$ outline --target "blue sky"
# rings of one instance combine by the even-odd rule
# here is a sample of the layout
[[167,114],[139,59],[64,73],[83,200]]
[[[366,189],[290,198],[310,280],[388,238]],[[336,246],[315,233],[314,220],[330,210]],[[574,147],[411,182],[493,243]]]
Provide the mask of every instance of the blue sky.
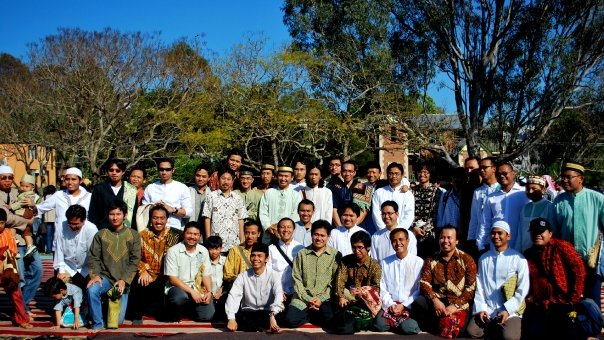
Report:
[[[260,33],[268,39],[269,47],[276,50],[291,40],[284,24],[282,10],[283,0],[214,0],[187,1],[175,0],[170,1],[148,0],[144,1],[114,0],[91,1],[61,0],[2,0],[0,4],[0,52],[8,53],[20,58],[26,58],[27,43],[36,42],[48,35],[56,33],[58,27],[78,27],[84,30],[100,30],[106,27],[111,27],[122,31],[161,32],[161,39],[168,43],[182,37],[191,37],[201,35],[206,43],[206,48],[219,54],[223,54],[236,44],[242,42],[246,35]],[[453,108],[450,91],[440,90],[434,85],[428,91],[439,106],[444,106],[448,112]]]

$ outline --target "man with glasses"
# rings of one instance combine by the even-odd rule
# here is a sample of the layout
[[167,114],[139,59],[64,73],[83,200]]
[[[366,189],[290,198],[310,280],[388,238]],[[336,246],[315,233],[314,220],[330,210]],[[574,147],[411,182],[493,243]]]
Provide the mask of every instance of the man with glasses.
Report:
[[190,191],[186,185],[178,181],[172,179],[174,172],[174,160],[167,158],[162,158],[156,161],[160,180],[147,186],[143,198],[143,204],[153,203],[163,205],[169,212],[168,226],[179,230],[183,230],[182,219],[191,217],[193,210],[191,203]]
[[133,216],[136,216],[137,198],[137,189],[131,184],[123,180],[126,168],[126,163],[120,159],[112,159],[107,162],[105,167],[106,171],[106,181],[95,186],[92,191],[90,208],[88,214],[88,219],[100,229],[109,227],[108,214],[107,207],[115,200],[121,200],[126,203],[128,210],[124,224],[127,227],[131,227]]
[[361,211],[357,219],[357,224],[361,224],[366,217],[370,209],[372,196],[374,190],[372,186],[367,186],[361,183],[355,178],[357,167],[355,163],[349,160],[343,163],[342,168],[342,182],[338,183],[331,187],[333,202],[333,215],[332,217],[334,226],[342,226],[341,214],[343,214],[345,206],[353,203],[360,207]]
[[[405,188],[404,168],[401,164],[394,162],[387,167],[387,176],[389,185],[376,190],[372,198],[373,214],[373,221],[378,231],[385,228],[386,226],[382,218],[382,213],[378,208],[385,202],[391,200],[397,203],[398,209],[398,226],[409,230],[415,217],[415,199],[413,193]],[[388,247],[390,247],[389,240]]]
[[486,204],[487,196],[499,189],[499,184],[496,177],[496,168],[495,163],[496,161],[494,157],[489,157],[482,159],[479,163],[479,172],[482,182],[482,184],[474,191],[471,206],[470,219],[467,236],[465,235],[459,235],[466,240],[462,248],[476,260],[479,258],[477,242],[478,234],[483,217],[483,210]]
[[[371,256],[379,262],[389,256],[396,253],[391,244],[390,234],[392,230],[402,227],[398,224],[399,218],[399,209],[398,204],[394,201],[390,200],[384,202],[380,207],[382,221],[384,222],[385,228],[378,230],[372,237],[372,243]],[[408,250],[412,255],[417,255],[417,241],[413,233],[409,230],[408,241],[409,239]],[[403,228],[407,230],[409,228]]]
[[557,196],[553,202],[556,213],[554,232],[557,237],[572,243],[577,251],[581,256],[586,267],[586,275],[584,296],[588,297],[594,300],[599,307],[600,303],[601,277],[602,273],[599,269],[600,265],[599,253],[601,253],[599,235],[604,229],[604,195],[583,186],[585,169],[582,165],[575,163],[565,163],[561,173],[562,185],[565,191]]
[[329,159],[328,167],[330,175],[324,179],[325,185],[329,189],[336,184],[342,181],[341,173],[342,167],[342,163],[343,161],[341,157],[337,156],[334,156]]
[[248,215],[248,220],[258,220],[258,212],[260,201],[263,195],[261,191],[251,188],[254,181],[254,174],[251,169],[246,167],[245,168],[241,167],[239,174],[239,180],[240,188],[234,191],[237,194],[243,199],[245,207],[247,211]]

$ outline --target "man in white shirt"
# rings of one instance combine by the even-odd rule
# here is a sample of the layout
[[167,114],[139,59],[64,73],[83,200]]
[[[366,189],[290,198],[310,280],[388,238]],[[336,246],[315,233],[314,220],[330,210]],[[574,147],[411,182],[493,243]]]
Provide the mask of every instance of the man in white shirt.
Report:
[[344,256],[352,254],[352,250],[350,240],[351,237],[355,232],[360,231],[366,232],[365,230],[357,225],[357,220],[361,212],[359,207],[353,203],[345,204],[341,217],[342,225],[336,228],[332,229],[328,243],[328,245],[336,249]]
[[462,234],[462,237],[466,237],[462,248],[476,260],[478,259],[478,245],[477,241],[478,237],[478,232],[483,221],[483,211],[487,200],[487,196],[499,189],[499,183],[497,182],[496,171],[496,159],[493,157],[488,157],[481,160],[479,164],[479,172],[482,182],[482,183],[478,188],[474,190],[471,206],[470,219],[467,236]]
[[278,180],[278,187],[268,189],[265,193],[260,202],[259,211],[259,217],[264,233],[262,240],[263,243],[269,245],[276,238],[277,231],[276,227],[279,220],[284,217],[296,218],[298,204],[302,198],[299,192],[293,190],[290,186],[293,170],[291,167],[279,167],[277,176]]
[[393,201],[397,203],[399,215],[397,223],[399,227],[410,229],[415,215],[415,206],[413,193],[409,190],[405,191],[403,181],[404,169],[401,164],[394,162],[388,166],[387,171],[388,185],[378,189],[374,192],[372,201],[373,211],[373,221],[378,231],[386,227],[382,219],[381,212],[379,208],[385,201]]
[[296,241],[300,243],[305,247],[306,247],[312,244],[311,228],[313,223],[312,218],[315,210],[315,206],[313,202],[308,199],[303,199],[298,205],[298,212],[299,220],[295,224],[295,228],[293,237]]
[[[381,212],[383,223],[385,224],[385,228],[378,231],[372,237],[371,257],[375,259],[379,262],[389,256],[394,254],[395,252],[391,245],[390,236],[391,231],[400,227],[398,223],[399,219],[399,212],[397,203],[393,201],[384,201],[381,206]],[[408,237],[409,241],[408,250],[412,255],[417,255],[417,241],[413,233],[411,231]],[[409,228],[403,228],[407,230]]]
[[280,275],[283,288],[284,298],[283,300],[288,302],[294,292],[294,285],[292,273],[293,262],[297,253],[305,247],[302,244],[294,240],[293,241],[294,221],[288,217],[282,219],[278,222],[277,229],[280,239],[275,243],[269,246],[269,262],[268,266],[274,271]]
[[[467,331],[472,338],[480,338],[485,336],[489,338],[520,339],[521,333],[521,315],[525,309],[524,300],[529,290],[529,271],[527,261],[522,254],[508,246],[511,238],[509,223],[502,221],[496,221],[491,228],[491,234],[492,248],[480,257],[478,264],[477,282],[473,310],[473,317],[468,324]],[[506,289],[508,285],[512,286]]]
[[292,163],[293,173],[293,180],[290,185],[293,190],[299,191],[305,188],[306,186],[307,162],[302,159],[297,159]]
[[72,283],[84,291],[86,290],[88,271],[88,254],[90,246],[97,231],[97,227],[91,222],[86,219],[86,208],[76,204],[69,207],[66,212],[66,219],[57,231],[58,238],[55,241],[55,254],[53,262],[53,267],[57,272],[57,278],[63,280],[70,277]]
[[276,320],[276,315],[283,310],[283,292],[279,273],[275,272],[266,265],[269,259],[269,250],[267,244],[253,244],[250,257],[252,267],[238,275],[229,293],[225,308],[228,320],[227,327],[228,331],[265,331],[269,333],[276,333],[281,332]]
[[142,202],[144,204],[152,203],[161,204],[167,209],[170,214],[168,221],[168,226],[183,231],[182,218],[190,218],[193,212],[189,188],[184,184],[178,181],[172,179],[174,172],[174,160],[167,158],[162,158],[157,161],[157,167],[160,179],[156,182],[148,185],[145,190]]
[[375,320],[379,331],[391,330],[394,332],[404,334],[417,334],[420,330],[416,321],[411,318],[412,306],[414,299],[420,295],[419,286],[420,274],[424,261],[420,258],[408,251],[410,233],[407,229],[401,228],[396,228],[390,232],[391,245],[395,252],[381,261],[382,275],[380,283],[380,297],[382,301],[383,314]]

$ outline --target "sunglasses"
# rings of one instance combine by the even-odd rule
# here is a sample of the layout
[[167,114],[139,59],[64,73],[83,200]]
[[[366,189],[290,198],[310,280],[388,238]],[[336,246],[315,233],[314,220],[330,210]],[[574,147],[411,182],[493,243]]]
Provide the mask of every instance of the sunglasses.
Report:
[[109,170],[108,168],[108,172],[110,173],[114,172],[117,173],[121,172],[121,169],[110,168]]
[[0,176],[0,180],[11,180],[11,182],[14,178],[14,176]]
[[172,171],[173,168],[169,167],[167,168],[158,168],[159,173],[160,172],[165,171],[163,172]]

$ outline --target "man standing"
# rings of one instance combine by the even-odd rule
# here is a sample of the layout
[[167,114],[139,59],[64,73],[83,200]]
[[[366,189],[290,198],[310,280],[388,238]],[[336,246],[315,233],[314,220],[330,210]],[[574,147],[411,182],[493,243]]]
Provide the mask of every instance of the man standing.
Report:
[[332,156],[329,160],[328,167],[330,175],[324,179],[325,187],[331,189],[335,185],[342,182],[341,172],[342,168],[342,163],[343,161],[341,157],[337,156]]
[[292,272],[293,262],[298,252],[304,248],[301,244],[293,239],[294,221],[287,217],[280,220],[277,227],[280,240],[276,243],[269,246],[269,266],[274,271],[278,273],[282,283],[284,298],[284,303],[289,301],[293,295],[294,291],[294,286]]
[[295,220],[297,214],[296,209],[302,198],[299,192],[293,190],[290,186],[293,171],[291,167],[279,167],[278,172],[278,188],[271,188],[266,191],[260,202],[259,213],[260,222],[265,232],[263,236],[262,242],[268,245],[278,238],[276,225],[281,218],[288,217]]
[[273,180],[274,176],[275,166],[270,164],[263,164],[260,170],[260,175],[261,183],[258,187],[254,188],[263,194],[270,188],[272,188],[273,184]]
[[459,167],[452,170],[451,179],[452,188],[446,191],[443,195],[438,207],[437,228],[441,228],[446,225],[452,225],[457,227],[461,231],[461,207],[464,187],[467,179],[466,172],[464,168]]
[[100,229],[105,228],[109,226],[107,207],[115,200],[121,200],[125,202],[128,209],[126,218],[123,224],[127,227],[131,227],[132,221],[136,217],[137,197],[137,189],[129,183],[123,180],[126,169],[126,164],[123,160],[117,159],[111,159],[106,164],[106,181],[95,186],[92,192],[90,202],[90,209],[88,213],[88,219]]
[[285,316],[285,325],[290,328],[295,328],[309,321],[314,324],[321,326],[329,324],[333,317],[333,312],[330,301],[333,286],[334,276],[341,258],[341,254],[327,244],[331,228],[330,222],[319,220],[312,225],[312,244],[299,252],[295,259],[293,269],[293,276],[295,293]]
[[394,162],[387,167],[387,174],[389,185],[381,188],[377,189],[372,199],[373,213],[373,217],[374,223],[378,231],[386,227],[383,221],[381,211],[377,209],[386,201],[395,201],[398,207],[398,217],[397,226],[408,229],[410,228],[414,219],[415,200],[412,191],[404,191],[404,185],[403,181],[404,169],[401,164]]
[[342,219],[342,225],[332,230],[329,239],[328,245],[335,248],[337,250],[344,256],[353,254],[350,241],[352,235],[358,231],[367,232],[356,224],[360,213],[360,209],[356,204],[352,203],[346,205],[343,210]]
[[70,279],[71,283],[79,287],[82,291],[86,291],[88,280],[89,269],[88,262],[88,253],[94,237],[98,231],[96,226],[86,219],[86,208],[76,204],[69,207],[66,212],[66,221],[58,228],[57,233],[58,237],[55,242],[55,253],[53,263],[53,267],[57,272],[57,278],[63,280]]
[[221,169],[219,173],[219,189],[208,194],[202,214],[205,218],[204,222],[205,226],[205,233],[204,235],[206,239],[212,235],[218,235],[222,238],[224,251],[228,251],[233,247],[244,241],[243,230],[244,221],[248,216],[242,198],[232,191],[235,174],[231,169]]
[[[144,190],[143,185],[145,184],[147,177],[147,173],[145,168],[135,166],[135,167],[130,170],[129,183],[133,185],[137,190],[137,205],[140,206],[144,195]],[[133,217],[134,221],[137,219]]]
[[269,333],[276,333],[281,332],[276,320],[276,315],[283,310],[283,292],[279,275],[268,267],[269,253],[268,246],[263,244],[254,244],[251,250],[250,260],[253,267],[238,275],[234,283],[227,299],[225,308],[228,320],[227,327],[229,331],[241,330],[246,331],[265,331]]
[[599,253],[600,243],[598,236],[604,229],[604,195],[583,186],[585,169],[582,165],[574,163],[565,163],[562,169],[561,178],[565,192],[558,195],[553,202],[556,211],[555,232],[556,236],[573,244],[583,260],[586,270],[586,276],[584,296],[592,298],[599,307],[600,303],[601,285],[602,281],[601,277],[602,273],[597,272],[599,261],[598,257]]
[[552,227],[548,221],[542,218],[537,218],[530,223],[530,231],[533,242],[533,246],[525,251],[525,256],[528,262],[530,277],[530,291],[526,299],[527,307],[523,317],[522,328],[522,335],[528,339],[545,339],[550,338],[579,339],[575,324],[569,317],[569,313],[575,310],[573,305],[579,302],[583,292],[586,275],[583,261],[571,243],[553,238]]
[[[235,174],[235,178],[238,179],[239,177],[239,170],[243,163],[243,154],[240,150],[236,149],[232,149],[228,151],[225,163],[221,165],[221,167],[231,169]],[[219,180],[218,171],[214,171],[211,176],[209,180],[209,185],[211,190],[214,191],[219,188]],[[238,184],[236,180],[233,188],[238,188]]]
[[[414,307],[421,330],[437,331],[442,337],[456,337],[463,328],[476,287],[476,276],[477,272],[476,265],[472,257],[457,248],[456,227],[446,226],[441,229],[439,241],[441,251],[433,257],[426,259],[421,272],[420,287],[421,296],[416,299]],[[434,325],[438,325],[436,330]]]
[[[389,182],[384,179],[381,179],[381,175],[382,173],[381,168],[378,162],[371,162],[366,165],[367,169],[366,172],[367,182],[364,183],[365,186],[369,186],[373,187],[373,195],[375,195],[375,191],[379,188],[386,186]],[[374,210],[373,204],[368,212],[368,216],[364,220],[361,226],[371,235],[377,231],[377,228],[374,223],[373,218]]]
[[87,285],[87,296],[89,304],[89,313],[91,321],[91,329],[96,330],[103,328],[104,324],[101,300],[101,296],[109,291],[115,285],[121,295],[120,306],[119,324],[123,323],[128,302],[128,292],[127,288],[131,283],[137,271],[138,265],[141,259],[141,245],[140,238],[136,230],[124,226],[128,207],[125,202],[117,200],[108,206],[108,217],[110,228],[103,229],[94,236],[89,252],[89,270],[90,280]]
[[171,322],[179,322],[183,311],[187,306],[194,310],[192,317],[196,321],[208,321],[212,320],[215,310],[212,297],[212,286],[210,274],[210,259],[208,251],[199,242],[201,238],[201,230],[197,223],[190,222],[185,225],[183,233],[183,242],[175,245],[169,249],[165,259],[165,266],[164,273],[169,280],[166,286],[167,314]]
[[346,205],[354,203],[360,207],[361,213],[358,218],[357,223],[362,223],[370,210],[373,191],[373,187],[364,185],[355,178],[357,168],[355,163],[351,161],[345,161],[342,166],[342,179],[341,183],[335,183],[331,188],[333,196],[333,225],[338,226],[342,225],[341,216]]
[[[372,236],[372,245],[371,256],[379,262],[389,256],[394,254],[394,250],[391,244],[390,232],[393,230],[401,227],[398,223],[399,219],[399,212],[397,203],[393,201],[384,201],[381,206],[381,212],[382,220],[386,228],[381,229]],[[412,254],[417,255],[417,242],[413,233],[409,233],[408,238],[409,242],[407,250]]]
[[[138,265],[138,271],[132,282],[130,294],[129,314],[135,325],[139,325],[143,323],[143,313],[148,312],[153,315],[157,315],[163,305],[154,298],[162,296],[167,281],[166,277],[162,271],[165,256],[170,248],[180,242],[182,237],[182,232],[176,229],[167,227],[168,211],[163,205],[156,205],[149,209],[149,226],[140,232],[141,246],[141,260]],[[155,307],[149,311],[148,307]]]
[[461,194],[460,211],[459,235],[463,245],[467,240],[469,224],[470,225],[472,201],[474,192],[481,184],[482,179],[481,178],[480,165],[479,163],[480,159],[475,157],[468,157],[464,162],[464,168],[466,172],[466,176],[465,179],[460,187]]
[[499,184],[497,181],[495,159],[494,157],[487,157],[480,161],[479,171],[482,183],[473,193],[471,207],[470,219],[467,236],[463,235],[465,242],[462,246],[463,249],[474,258],[478,260],[478,241],[477,241],[481,223],[483,223],[483,211],[485,208],[488,196],[500,188]]
[[521,252],[523,252],[532,246],[532,241],[529,230],[530,222],[534,219],[541,217],[547,220],[551,223],[555,223],[555,214],[554,205],[544,197],[546,182],[541,176],[529,176],[527,180],[526,191],[526,196],[531,200],[523,208],[521,212],[518,231],[513,248]]
[[415,206],[415,217],[411,229],[415,235],[418,241],[418,256],[425,258],[434,254],[438,249],[437,233],[435,229],[438,209],[438,204],[441,198],[442,192],[439,187],[431,183],[431,168],[425,165],[418,167],[416,174],[419,182],[412,190],[414,196]]
[[193,212],[191,216],[188,221],[194,222],[203,223],[203,217],[202,215],[205,201],[207,196],[211,191],[209,186],[209,182],[211,170],[209,164],[200,164],[195,168],[194,175],[194,185],[190,186],[189,188],[191,199],[191,204]]
[[293,237],[296,241],[300,243],[305,247],[306,247],[312,244],[312,236],[311,232],[312,224],[312,217],[314,214],[315,206],[313,202],[308,199],[303,199],[298,205],[298,213],[299,219],[296,223]]
[[292,188],[296,191],[300,191],[306,187],[306,180],[305,180],[307,172],[307,162],[301,159],[298,159],[293,162],[293,180],[291,184]]
[[148,185],[145,191],[143,199],[143,204],[151,203],[160,204],[166,208],[170,214],[168,221],[168,226],[179,230],[183,230],[182,221],[183,218],[190,218],[193,212],[191,201],[190,192],[186,185],[172,179],[174,172],[174,160],[166,158],[162,158],[157,161],[157,167],[160,179],[158,181]]
[[419,286],[419,280],[421,271],[424,261],[420,258],[408,252],[409,240],[409,233],[407,229],[401,228],[396,228],[390,232],[390,241],[395,253],[382,260],[380,264],[382,269],[382,277],[380,283],[380,297],[382,301],[382,306],[383,312],[381,318],[378,318],[378,329],[382,331],[391,330],[394,332],[406,335],[419,333],[420,329],[413,315],[412,305],[416,298],[420,295]]
[[316,164],[312,164],[308,169],[308,180],[305,187],[300,190],[303,200],[310,200],[314,205],[314,212],[311,221],[313,222],[320,219],[331,221],[333,220],[333,202],[332,191],[324,186],[321,177],[320,167]]
[[248,219],[256,221],[258,220],[258,212],[260,201],[264,193],[256,189],[252,189],[252,185],[254,180],[254,175],[250,168],[242,168],[240,171],[239,181],[240,183],[239,189],[235,190],[235,193],[239,195],[243,199],[245,207],[247,211],[248,215]]
[[509,224],[504,221],[496,221],[491,228],[491,240],[494,247],[481,256],[478,263],[477,284],[473,310],[473,317],[468,324],[467,331],[472,338],[481,338],[485,336],[489,338],[520,339],[521,333],[521,315],[525,309],[524,300],[529,290],[529,273],[527,261],[519,252],[509,247],[509,242],[511,238]]
[[17,187],[13,187],[14,179],[14,173],[13,169],[9,166],[5,165],[0,165],[0,200],[4,203],[10,206],[11,204],[16,202],[17,197],[19,194]]

